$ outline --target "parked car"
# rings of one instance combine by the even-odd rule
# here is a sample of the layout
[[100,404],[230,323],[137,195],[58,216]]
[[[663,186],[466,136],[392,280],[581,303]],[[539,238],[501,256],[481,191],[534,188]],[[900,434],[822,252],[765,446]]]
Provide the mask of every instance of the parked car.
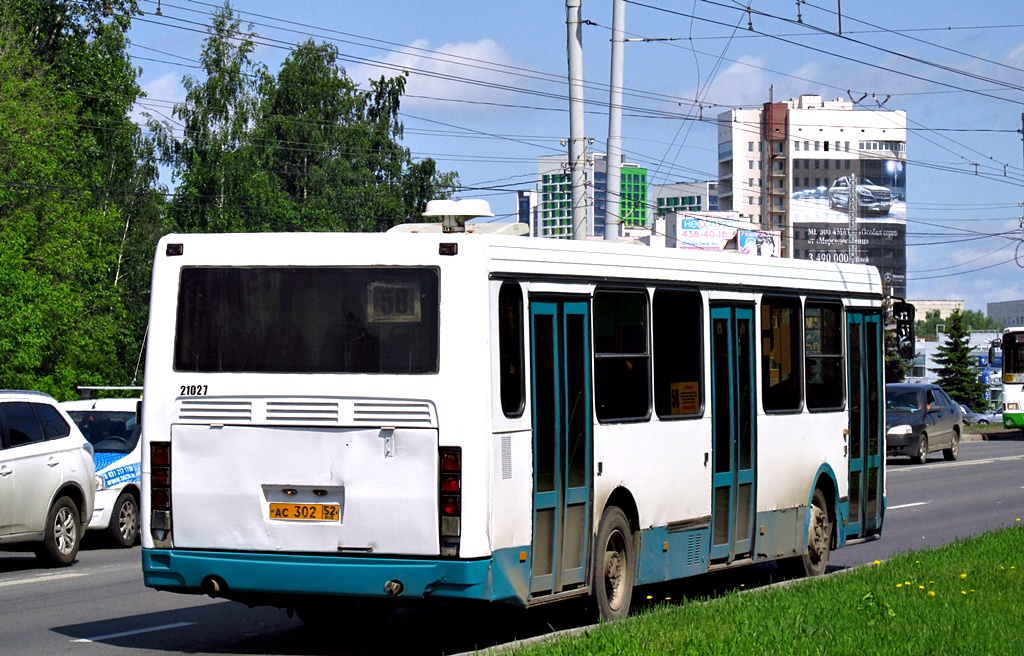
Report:
[[1002,411],[994,411],[974,412],[968,406],[961,404],[961,408],[963,415],[964,424],[976,424],[980,425],[997,424],[1002,424]]
[[95,453],[95,508],[88,530],[104,531],[117,546],[124,548],[132,546],[138,538],[140,526],[141,428],[137,422],[138,398],[72,400],[61,404],[92,446]]
[[963,431],[963,420],[961,406],[952,400],[938,385],[926,383],[894,383],[886,385],[886,453],[891,456],[907,455],[918,463],[924,463],[931,451],[942,450],[945,460],[957,460],[959,444]]
[[[875,184],[867,178],[857,178],[855,193],[857,200],[857,212],[860,217],[872,214],[884,215],[890,212],[892,204],[892,193],[889,188]],[[851,181],[849,177],[842,177],[835,180],[828,191],[829,208],[836,210],[840,209],[848,210],[849,204]]]
[[75,562],[85,525],[92,515],[94,500],[94,466],[92,446],[84,437],[67,414],[51,396],[39,392],[0,390],[0,548],[11,550],[33,549],[40,560],[49,565],[65,566]]

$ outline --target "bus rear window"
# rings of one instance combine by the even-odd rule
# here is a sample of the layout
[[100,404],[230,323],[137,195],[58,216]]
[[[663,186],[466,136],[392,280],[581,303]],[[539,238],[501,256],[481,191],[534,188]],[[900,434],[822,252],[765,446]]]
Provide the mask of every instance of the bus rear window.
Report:
[[375,267],[357,268],[325,267],[194,267],[181,270],[175,339],[175,371],[212,373],[223,372],[430,374],[438,371],[438,270],[430,268]]

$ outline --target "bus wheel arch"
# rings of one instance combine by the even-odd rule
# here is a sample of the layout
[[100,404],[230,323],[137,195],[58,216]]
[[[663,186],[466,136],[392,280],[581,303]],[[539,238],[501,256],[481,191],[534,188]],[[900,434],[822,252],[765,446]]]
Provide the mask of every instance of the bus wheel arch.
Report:
[[804,544],[804,552],[800,555],[783,559],[778,562],[779,569],[787,576],[809,577],[822,575],[826,571],[830,552],[837,548],[838,540],[837,529],[837,499],[835,482],[829,472],[821,472],[815,482],[810,495],[807,508],[806,537]]

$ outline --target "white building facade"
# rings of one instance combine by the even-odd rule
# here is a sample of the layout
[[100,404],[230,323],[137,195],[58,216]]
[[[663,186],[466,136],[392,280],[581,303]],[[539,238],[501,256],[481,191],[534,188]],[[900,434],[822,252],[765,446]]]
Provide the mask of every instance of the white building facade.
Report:
[[855,261],[877,265],[893,296],[906,297],[906,114],[902,111],[856,109],[850,100],[823,101],[819,95],[805,95],[783,102],[769,102],[759,109],[735,109],[718,114],[719,209],[731,210],[781,234],[782,256],[823,261]]

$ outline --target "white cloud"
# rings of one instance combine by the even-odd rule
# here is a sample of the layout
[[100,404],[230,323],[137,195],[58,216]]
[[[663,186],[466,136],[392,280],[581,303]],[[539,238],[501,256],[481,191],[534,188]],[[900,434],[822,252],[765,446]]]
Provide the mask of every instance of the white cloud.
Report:
[[[434,49],[423,39],[415,41],[401,51],[389,54],[384,60],[385,66],[359,64],[347,68],[348,75],[362,88],[367,88],[367,80],[394,76],[403,70],[410,72],[402,107],[409,109],[428,109],[462,113],[494,112],[496,108],[486,103],[514,103],[515,89],[522,87],[538,87],[538,82],[508,74],[513,63],[507,51],[493,40],[487,38],[471,43],[449,43]],[[496,85],[512,89],[497,88],[487,85]]]

